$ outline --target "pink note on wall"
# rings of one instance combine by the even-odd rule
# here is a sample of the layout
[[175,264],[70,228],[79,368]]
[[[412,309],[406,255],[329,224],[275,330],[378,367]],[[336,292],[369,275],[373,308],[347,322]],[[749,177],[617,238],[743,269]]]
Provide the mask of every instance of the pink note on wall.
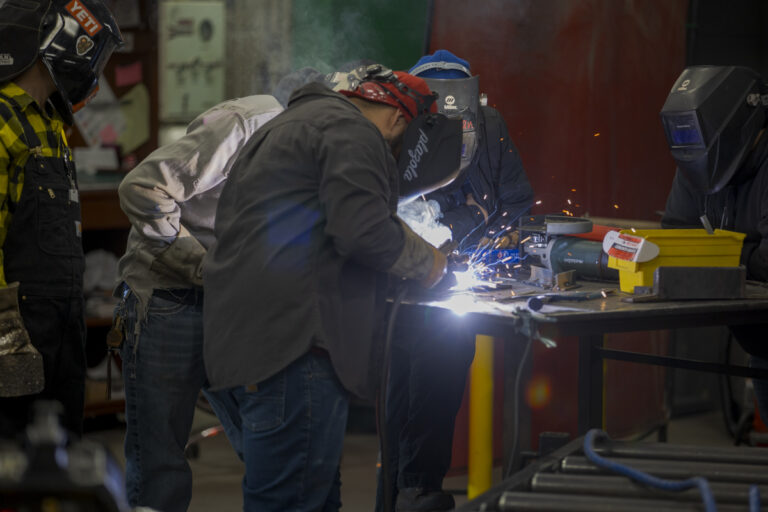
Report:
[[117,87],[133,85],[142,81],[142,66],[140,60],[125,66],[117,66],[115,69],[115,84]]

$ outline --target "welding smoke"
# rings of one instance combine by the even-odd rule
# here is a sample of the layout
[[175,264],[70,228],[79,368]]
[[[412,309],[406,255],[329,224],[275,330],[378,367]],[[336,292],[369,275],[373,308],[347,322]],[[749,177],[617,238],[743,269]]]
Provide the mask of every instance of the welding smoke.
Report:
[[406,203],[398,205],[397,214],[412,230],[431,244],[436,247],[440,247],[443,243],[452,239],[452,234],[449,228],[437,221],[442,217],[439,204],[433,200],[417,199]]

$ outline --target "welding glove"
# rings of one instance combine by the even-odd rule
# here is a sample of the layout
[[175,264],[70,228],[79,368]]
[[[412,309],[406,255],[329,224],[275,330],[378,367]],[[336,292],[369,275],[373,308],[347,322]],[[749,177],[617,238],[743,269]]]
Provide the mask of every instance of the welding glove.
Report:
[[430,288],[439,282],[446,273],[447,263],[446,255],[420,237],[407,226],[402,220],[398,219],[404,232],[404,247],[397,260],[388,272],[400,277],[416,280],[422,287]]
[[183,230],[175,240],[162,252],[156,256],[150,268],[160,274],[178,279],[185,283],[199,287],[203,287],[202,272],[202,264],[206,251],[198,240]]
[[0,289],[0,397],[10,397],[28,395],[38,393],[43,390],[45,380],[42,356],[32,344],[28,333],[25,327],[19,310],[18,297],[19,282],[14,282],[5,287]]
[[479,247],[485,249],[501,249],[514,248],[517,244],[519,240],[519,232],[515,230],[496,237],[494,238],[482,237],[479,242]]

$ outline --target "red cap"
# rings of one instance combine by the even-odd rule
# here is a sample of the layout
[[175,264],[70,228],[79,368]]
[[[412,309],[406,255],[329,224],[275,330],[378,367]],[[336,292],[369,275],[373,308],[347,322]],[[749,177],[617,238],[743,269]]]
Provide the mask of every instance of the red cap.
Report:
[[359,97],[369,101],[386,104],[400,109],[408,122],[415,117],[426,112],[437,113],[437,107],[435,101],[436,97],[423,79],[400,71],[394,71],[394,76],[398,80],[383,80],[371,79],[361,82],[355,90],[339,90],[341,94],[350,97]]

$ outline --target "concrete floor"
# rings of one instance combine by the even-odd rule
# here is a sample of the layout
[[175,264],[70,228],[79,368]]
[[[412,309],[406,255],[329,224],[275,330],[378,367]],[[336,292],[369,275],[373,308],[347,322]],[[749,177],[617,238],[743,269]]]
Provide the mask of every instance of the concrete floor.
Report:
[[[199,457],[190,462],[194,475],[194,490],[189,512],[233,512],[243,510],[240,485],[243,468],[242,464],[234,454],[225,436],[221,434],[201,441]],[[377,440],[375,435],[364,433],[350,433],[346,436],[342,461],[342,499],[344,512],[368,512],[373,510],[376,487]],[[674,443],[719,446],[730,446],[732,442],[725,429],[720,412],[713,412],[674,420],[669,425],[669,442]],[[122,441],[124,429],[119,425],[91,431],[85,436],[106,444],[123,464]],[[195,431],[217,424],[215,417],[199,411],[195,419]],[[446,479],[444,489],[466,489],[466,477],[459,476]],[[456,495],[457,505],[466,502],[466,495]],[[499,482],[501,472],[497,471],[494,478]]]

